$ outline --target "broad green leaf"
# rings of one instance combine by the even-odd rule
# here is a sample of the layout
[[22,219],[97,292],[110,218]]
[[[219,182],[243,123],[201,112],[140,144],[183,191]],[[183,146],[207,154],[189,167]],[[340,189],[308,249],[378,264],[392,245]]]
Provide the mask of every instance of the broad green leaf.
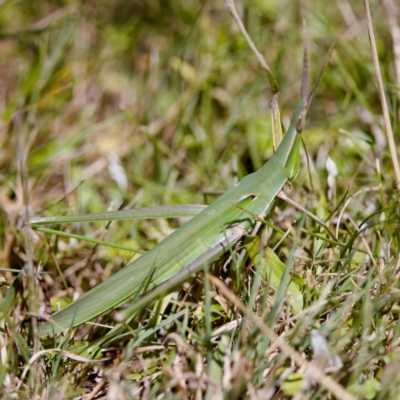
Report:
[[381,390],[381,385],[379,381],[377,379],[373,378],[360,383],[357,382],[352,384],[348,387],[348,390],[359,398],[366,399],[372,399],[376,398],[377,393]]
[[[270,286],[274,289],[278,288],[285,270],[286,266],[270,247],[262,248],[259,237],[246,237],[245,246],[250,258],[255,265],[261,263],[260,270],[260,274],[263,279],[268,282]],[[296,314],[302,311],[304,306],[303,301],[303,296],[299,286],[296,282],[292,281],[288,287],[289,302],[294,313]]]
[[294,396],[300,392],[302,387],[302,384],[304,376],[302,372],[292,372],[294,373],[290,374],[288,378],[282,383],[281,388],[282,393],[287,396]]

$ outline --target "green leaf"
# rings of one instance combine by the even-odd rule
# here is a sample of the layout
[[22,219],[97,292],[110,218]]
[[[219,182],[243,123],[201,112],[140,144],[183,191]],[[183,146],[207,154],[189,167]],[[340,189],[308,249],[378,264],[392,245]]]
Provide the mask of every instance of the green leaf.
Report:
[[294,372],[282,383],[281,388],[282,393],[287,396],[295,396],[301,389],[303,378],[304,377],[302,372]]
[[361,383],[355,383],[351,384],[348,390],[359,398],[368,399],[374,399],[379,391],[381,390],[381,385],[380,383],[377,379],[373,378],[375,379],[370,379],[365,381]]
[[[285,270],[286,266],[279,258],[271,248],[267,247],[263,248],[258,237],[247,237],[245,243],[245,247],[253,263],[257,265],[261,262],[260,270],[260,274],[263,279],[268,282],[271,287],[276,290],[279,286]],[[288,288],[289,301],[293,312],[296,314],[302,311],[304,306],[302,293],[300,289],[300,286],[297,282],[291,281]]]

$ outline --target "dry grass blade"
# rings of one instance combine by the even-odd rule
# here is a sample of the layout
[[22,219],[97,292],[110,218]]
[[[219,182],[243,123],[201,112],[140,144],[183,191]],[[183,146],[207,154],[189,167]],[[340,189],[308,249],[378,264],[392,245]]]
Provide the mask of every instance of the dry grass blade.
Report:
[[276,151],[278,146],[282,139],[282,132],[279,107],[279,85],[272,71],[263,56],[257,48],[247,31],[236,9],[234,0],[226,0],[226,6],[237,24],[243,36],[260,63],[267,73],[268,78],[272,91],[271,110],[273,129],[273,135],[274,151]]
[[226,5],[229,11],[232,15],[246,41],[262,66],[267,72],[273,94],[277,94],[279,91],[279,87],[275,77],[262,54],[260,53],[249,35],[240,18],[236,9],[235,5],[234,0],[226,0]]
[[83,363],[95,363],[108,361],[111,358],[107,357],[99,359],[95,359],[95,360],[80,356],[71,352],[61,349],[55,348],[53,349],[48,349],[39,351],[34,354],[30,359],[28,363],[25,367],[21,376],[19,386],[23,383],[23,381],[27,375],[30,367],[35,364],[36,361],[40,359],[43,355],[51,353],[59,353],[67,358]]
[[375,39],[370,10],[369,2],[368,0],[364,0],[364,2],[366,13],[367,26],[371,47],[373,61],[378,85],[379,95],[381,102],[382,109],[384,118],[387,137],[391,156],[395,174],[397,187],[400,188],[400,169],[396,147],[394,139],[393,131],[388,109],[380,68]]
[[272,345],[278,347],[286,356],[291,358],[300,366],[304,367],[313,379],[325,387],[328,391],[342,400],[355,400],[355,398],[339,384],[333,379],[327,375],[319,368],[306,360],[295,350],[289,345],[285,341],[282,337],[277,335],[258,317],[241,302],[225,285],[221,280],[213,276],[209,275],[209,278],[214,285],[223,293],[225,297],[258,327],[269,339]]
[[[29,179],[27,163],[27,157],[29,149],[27,148],[25,136],[23,129],[23,119],[22,112],[18,110],[14,116],[14,123],[18,144],[18,162],[20,181],[22,186],[23,202],[23,216],[26,222],[29,220],[29,211],[30,207],[29,200],[29,192],[28,181]],[[29,294],[28,299],[29,308],[33,314],[37,313],[39,305],[38,296],[38,290],[35,279],[35,270],[33,260],[33,256],[31,232],[30,228],[26,225],[24,235],[26,251],[26,268],[28,284],[28,290]],[[31,322],[31,331],[33,343],[33,353],[38,352],[40,347],[38,324],[37,318],[32,315]],[[40,382],[42,374],[39,366],[35,366],[35,374],[31,375],[33,380],[38,379]]]

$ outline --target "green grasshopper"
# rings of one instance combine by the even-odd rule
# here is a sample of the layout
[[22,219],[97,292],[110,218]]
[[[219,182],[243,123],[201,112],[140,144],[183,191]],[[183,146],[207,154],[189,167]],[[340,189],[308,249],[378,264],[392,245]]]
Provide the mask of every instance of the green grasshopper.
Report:
[[53,316],[52,321],[39,325],[39,333],[41,337],[58,332],[83,323],[122,305],[134,297],[142,290],[145,283],[153,290],[133,302],[122,314],[122,319],[127,319],[132,312],[141,308],[203,268],[206,262],[213,259],[231,247],[255,225],[258,216],[263,218],[272,207],[275,199],[282,190],[285,184],[296,177],[299,166],[299,157],[300,139],[296,126],[307,105],[303,99],[298,105],[290,125],[277,150],[267,163],[257,171],[245,177],[236,185],[149,251],[129,264],[120,271]]

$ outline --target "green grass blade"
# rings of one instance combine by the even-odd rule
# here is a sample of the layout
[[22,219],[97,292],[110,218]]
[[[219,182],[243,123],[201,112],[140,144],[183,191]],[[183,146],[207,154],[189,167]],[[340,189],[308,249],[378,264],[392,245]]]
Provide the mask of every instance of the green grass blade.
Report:
[[95,244],[114,248],[128,251],[133,253],[137,253],[144,254],[145,252],[144,250],[132,248],[130,247],[116,244],[97,239],[91,238],[81,235],[74,234],[72,233],[55,230],[47,228],[41,228],[39,227],[34,230],[41,232],[49,234],[54,234],[58,236],[69,238],[73,238],[82,241],[84,241]]
[[[255,265],[261,264],[260,273],[261,277],[270,284],[271,287],[277,290],[282,280],[282,278],[285,272],[286,266],[279,258],[271,248],[267,247],[263,248],[259,237],[248,237],[246,240],[245,245],[249,255]],[[289,302],[294,313],[297,314],[302,311],[304,306],[303,301],[303,296],[299,286],[296,282],[291,281],[288,285],[287,290],[289,297]]]

